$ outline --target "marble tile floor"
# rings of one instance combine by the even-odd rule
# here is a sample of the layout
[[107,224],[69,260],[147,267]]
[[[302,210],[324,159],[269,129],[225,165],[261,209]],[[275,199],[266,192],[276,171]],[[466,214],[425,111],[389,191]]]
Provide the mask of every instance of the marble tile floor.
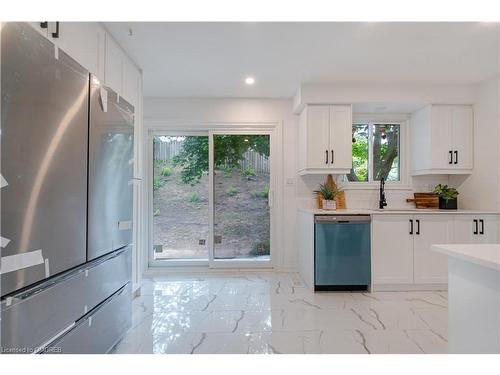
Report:
[[142,295],[133,301],[133,324],[130,330],[112,352],[120,354],[146,353],[185,354],[234,354],[256,353],[285,354],[358,353],[362,354],[403,353],[447,353],[447,292],[386,292],[364,293],[357,292],[313,293],[305,287],[298,274],[289,273],[249,272],[240,274],[174,275],[143,280]]

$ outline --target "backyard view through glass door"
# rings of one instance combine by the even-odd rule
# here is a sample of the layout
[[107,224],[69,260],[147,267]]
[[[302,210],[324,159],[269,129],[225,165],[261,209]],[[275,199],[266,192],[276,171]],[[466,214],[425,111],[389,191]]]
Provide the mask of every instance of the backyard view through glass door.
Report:
[[270,254],[270,209],[268,204],[270,188],[270,136],[261,134],[250,135],[234,134],[213,134],[213,161],[214,169],[213,173],[214,207],[213,217],[214,225],[214,235],[213,256],[214,260],[269,260]]
[[208,260],[209,254],[209,238],[210,234],[209,219],[208,159],[208,135],[171,136],[167,135],[153,137],[153,220],[153,260]]

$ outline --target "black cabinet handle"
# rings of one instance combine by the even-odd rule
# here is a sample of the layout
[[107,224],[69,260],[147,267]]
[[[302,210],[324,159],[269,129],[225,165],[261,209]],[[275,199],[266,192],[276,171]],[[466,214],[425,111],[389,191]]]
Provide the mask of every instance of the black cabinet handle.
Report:
[[334,152],[335,151],[331,150],[331,162],[333,165],[334,161]]
[[476,235],[478,234],[478,220],[476,219],[473,220],[474,224],[474,229],[475,227],[473,234]]
[[48,21],[43,21],[45,22],[40,22],[40,27],[45,29],[48,28]]
[[482,219],[479,220],[481,226],[479,227],[481,228],[479,234],[484,235],[484,220]]
[[325,164],[328,164],[328,150],[325,151],[326,155],[326,159]]
[[420,220],[418,219],[416,220],[417,226],[416,235],[420,235]]
[[455,159],[454,164],[458,164],[458,151],[455,150],[454,152],[455,156]]
[[453,153],[450,149],[449,154],[449,158],[450,156],[449,163],[449,164],[453,164]]
[[409,234],[412,235],[413,235],[413,220],[411,219],[409,220],[410,224],[410,230]]
[[56,31],[52,33],[52,37],[55,38],[59,38],[59,22],[56,22]]

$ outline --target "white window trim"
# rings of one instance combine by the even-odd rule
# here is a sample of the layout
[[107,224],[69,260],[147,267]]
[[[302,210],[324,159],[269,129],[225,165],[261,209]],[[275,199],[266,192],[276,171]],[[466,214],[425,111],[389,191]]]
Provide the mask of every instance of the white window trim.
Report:
[[[353,114],[353,124],[358,123],[377,124],[382,123],[393,124],[400,124],[400,181],[396,182],[387,181],[385,185],[385,190],[411,190],[409,171],[409,159],[410,155],[409,150],[409,116],[405,114]],[[380,184],[378,181],[368,182],[353,182],[348,181],[342,182],[340,184],[344,190],[374,190],[378,189]],[[369,158],[369,167],[371,170],[371,163]]]

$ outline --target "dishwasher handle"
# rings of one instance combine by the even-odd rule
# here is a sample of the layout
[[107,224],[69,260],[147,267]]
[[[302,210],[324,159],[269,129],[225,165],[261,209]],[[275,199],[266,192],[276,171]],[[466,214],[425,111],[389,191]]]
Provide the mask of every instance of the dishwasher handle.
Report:
[[332,224],[339,224],[362,223],[370,223],[371,219],[370,215],[348,215],[350,216],[342,215],[315,215],[315,223]]

